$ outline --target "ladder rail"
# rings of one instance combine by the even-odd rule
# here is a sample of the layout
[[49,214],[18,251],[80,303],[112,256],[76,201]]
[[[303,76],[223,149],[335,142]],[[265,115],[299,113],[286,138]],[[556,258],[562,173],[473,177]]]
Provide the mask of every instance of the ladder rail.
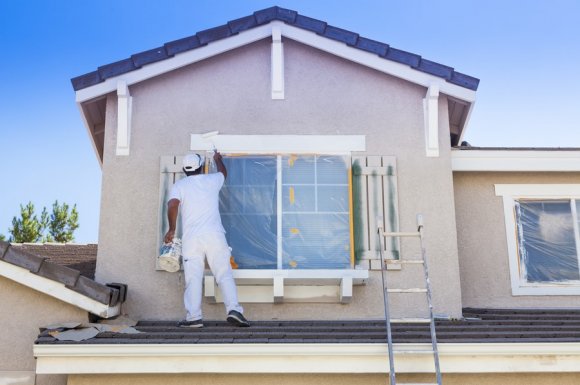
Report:
[[430,327],[431,340],[433,351],[433,355],[436,374],[437,384],[442,385],[442,379],[440,367],[438,347],[436,333],[434,316],[433,312],[432,295],[428,266],[427,255],[424,243],[424,236],[422,218],[418,220],[418,227],[422,259],[424,263],[423,262],[425,280],[426,284],[428,305],[429,309]]
[[380,224],[378,228],[379,242],[379,248],[381,264],[381,274],[383,293],[384,310],[386,330],[387,336],[387,342],[389,365],[389,369],[390,385],[396,385],[396,380],[394,364],[394,357],[392,335],[390,317],[389,306],[389,302],[387,288],[387,284],[385,274],[386,270],[383,255],[382,249],[381,234],[381,230],[382,226]]
[[[389,357],[389,365],[390,385],[396,385],[396,375],[394,365],[394,357],[388,295],[389,292],[398,293],[408,293],[413,292],[418,293],[422,292],[426,294],[428,304],[429,314],[428,322],[430,327],[430,333],[432,349],[437,385],[442,385],[442,378],[441,373],[435,323],[432,300],[432,292],[429,274],[427,256],[424,239],[424,230],[423,219],[421,215],[417,215],[417,232],[386,232],[382,231],[382,220],[377,220],[378,225],[379,247],[379,255],[381,262],[381,275],[383,287],[383,296],[387,334],[387,341]],[[423,265],[425,284],[425,289],[421,290],[411,289],[388,289],[386,285],[385,270],[385,265],[389,263],[396,263],[395,259],[392,262],[384,260],[382,248],[382,237],[413,237],[419,239],[421,251],[421,259],[411,263],[419,263]]]

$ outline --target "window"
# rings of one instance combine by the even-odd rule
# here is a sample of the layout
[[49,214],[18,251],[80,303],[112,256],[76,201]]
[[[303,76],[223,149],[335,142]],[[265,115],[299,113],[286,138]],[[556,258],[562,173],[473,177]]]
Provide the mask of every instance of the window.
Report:
[[580,294],[580,239],[579,235],[580,185],[496,185],[496,195],[503,195],[512,285],[512,292],[516,295],[563,295],[567,294],[574,295]]
[[228,170],[228,177],[220,195],[220,212],[235,263],[239,269],[347,269],[353,267],[350,196],[350,157],[327,155],[258,155],[224,157],[224,162]]

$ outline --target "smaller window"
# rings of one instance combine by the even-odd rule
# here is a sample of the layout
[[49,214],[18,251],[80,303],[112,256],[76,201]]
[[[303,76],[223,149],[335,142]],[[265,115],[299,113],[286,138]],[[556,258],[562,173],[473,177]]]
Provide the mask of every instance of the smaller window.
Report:
[[513,295],[580,295],[580,242],[579,233],[580,185],[496,185],[496,195],[502,195],[504,200],[504,208],[512,285]]

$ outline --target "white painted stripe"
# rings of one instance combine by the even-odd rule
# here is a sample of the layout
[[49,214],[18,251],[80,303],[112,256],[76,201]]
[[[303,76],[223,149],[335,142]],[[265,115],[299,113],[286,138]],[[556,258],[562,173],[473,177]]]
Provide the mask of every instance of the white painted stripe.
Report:
[[[211,138],[218,150],[225,154],[281,154],[348,154],[354,151],[366,151],[366,135],[218,135]],[[190,150],[195,151],[208,151],[212,150],[212,143],[200,134],[191,134]]]
[[[33,349],[37,362],[37,374],[126,373],[369,373],[384,373],[388,372],[386,343],[376,344],[203,344],[193,345],[171,344],[107,345],[35,345]],[[483,343],[463,344],[439,343],[439,350],[442,372],[451,373],[565,372],[577,372],[580,364],[580,343]],[[398,373],[433,373],[432,357],[425,353],[431,350],[431,344],[394,344]]]
[[120,304],[114,307],[110,307],[81,294],[69,289],[63,284],[32,273],[28,270],[18,266],[8,263],[4,261],[0,261],[0,275],[11,280],[50,296],[105,318],[109,318],[120,314]]
[[452,171],[499,171],[503,172],[520,171],[539,171],[562,172],[575,172],[580,171],[580,150],[576,151],[552,151],[532,150],[526,151],[522,150],[514,151],[506,150],[502,151],[498,150],[455,150],[451,151]]

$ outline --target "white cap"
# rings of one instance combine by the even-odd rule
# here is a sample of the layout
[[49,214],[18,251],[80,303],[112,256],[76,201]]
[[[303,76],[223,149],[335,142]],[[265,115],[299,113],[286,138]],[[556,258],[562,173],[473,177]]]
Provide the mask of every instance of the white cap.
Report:
[[182,164],[185,171],[189,172],[197,170],[198,168],[204,164],[204,158],[197,154],[187,154],[183,159]]

